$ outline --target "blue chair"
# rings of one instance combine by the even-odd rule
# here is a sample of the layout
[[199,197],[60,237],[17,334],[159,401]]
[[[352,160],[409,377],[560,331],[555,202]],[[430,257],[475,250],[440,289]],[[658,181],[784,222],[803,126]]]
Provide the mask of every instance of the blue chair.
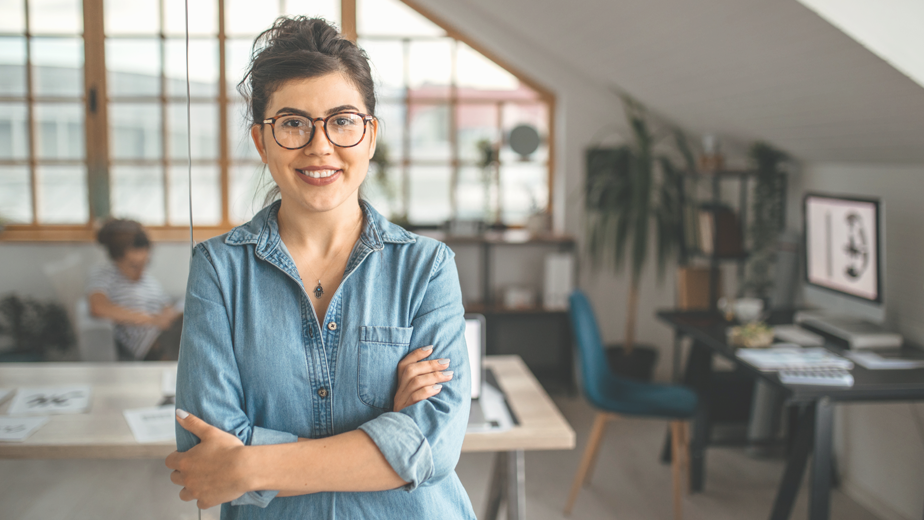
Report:
[[617,376],[610,370],[593,310],[585,294],[577,289],[569,297],[571,326],[578,349],[582,374],[582,385],[585,396],[592,406],[598,410],[588,443],[575,477],[564,513],[569,516],[581,487],[589,483],[601,441],[608,422],[621,416],[669,419],[671,428],[674,515],[676,520],[682,519],[682,480],[689,467],[689,420],[694,414],[698,402],[696,394],[686,387],[650,383],[631,380]]

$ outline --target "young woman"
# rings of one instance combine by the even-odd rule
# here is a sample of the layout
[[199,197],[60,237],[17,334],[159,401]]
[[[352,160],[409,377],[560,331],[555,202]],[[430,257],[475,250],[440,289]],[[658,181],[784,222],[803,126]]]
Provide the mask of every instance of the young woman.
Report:
[[150,242],[142,225],[134,220],[117,219],[108,221],[98,232],[97,239],[107,250],[110,262],[93,269],[87,283],[87,291],[91,314],[97,317],[111,320],[115,323],[114,332],[119,359],[124,361],[147,360],[177,360],[182,322],[182,314],[171,305],[170,299],[157,280],[146,271],[150,256]]
[[256,40],[250,70],[242,83],[250,100],[253,141],[277,185],[280,199],[260,212],[249,223],[196,246],[192,257],[177,381],[178,451],[166,459],[183,500],[197,500],[201,509],[222,503],[221,518],[475,518],[468,498],[455,472],[469,412],[470,381],[460,289],[452,252],[442,243],[412,234],[386,220],[358,196],[379,132],[372,79],[365,53],[322,20],[282,17]]

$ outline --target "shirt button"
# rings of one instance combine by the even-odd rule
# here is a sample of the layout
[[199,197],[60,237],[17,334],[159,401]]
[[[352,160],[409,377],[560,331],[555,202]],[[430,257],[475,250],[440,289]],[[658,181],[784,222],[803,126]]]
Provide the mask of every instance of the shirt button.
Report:
[[318,389],[317,394],[322,398],[326,398],[328,394],[328,390],[325,388],[323,387]]
[[337,324],[334,322],[329,322],[327,326],[330,331],[335,331],[337,328]]

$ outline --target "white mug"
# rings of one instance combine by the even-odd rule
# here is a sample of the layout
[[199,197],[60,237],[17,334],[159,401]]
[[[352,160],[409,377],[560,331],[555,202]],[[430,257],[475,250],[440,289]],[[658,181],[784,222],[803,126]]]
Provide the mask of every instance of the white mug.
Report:
[[736,300],[733,305],[734,313],[737,319],[743,323],[747,323],[759,320],[762,314],[764,305],[763,300],[756,298],[741,298]]

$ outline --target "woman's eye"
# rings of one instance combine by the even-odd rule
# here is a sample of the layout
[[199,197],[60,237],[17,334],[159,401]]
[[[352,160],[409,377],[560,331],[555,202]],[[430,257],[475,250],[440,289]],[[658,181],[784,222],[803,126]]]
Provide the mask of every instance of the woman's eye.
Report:
[[286,119],[282,121],[282,126],[288,128],[302,128],[307,126],[306,121],[296,118],[292,118],[290,119]]
[[355,124],[354,118],[347,116],[341,116],[335,117],[332,121],[334,126],[343,128],[351,126]]

